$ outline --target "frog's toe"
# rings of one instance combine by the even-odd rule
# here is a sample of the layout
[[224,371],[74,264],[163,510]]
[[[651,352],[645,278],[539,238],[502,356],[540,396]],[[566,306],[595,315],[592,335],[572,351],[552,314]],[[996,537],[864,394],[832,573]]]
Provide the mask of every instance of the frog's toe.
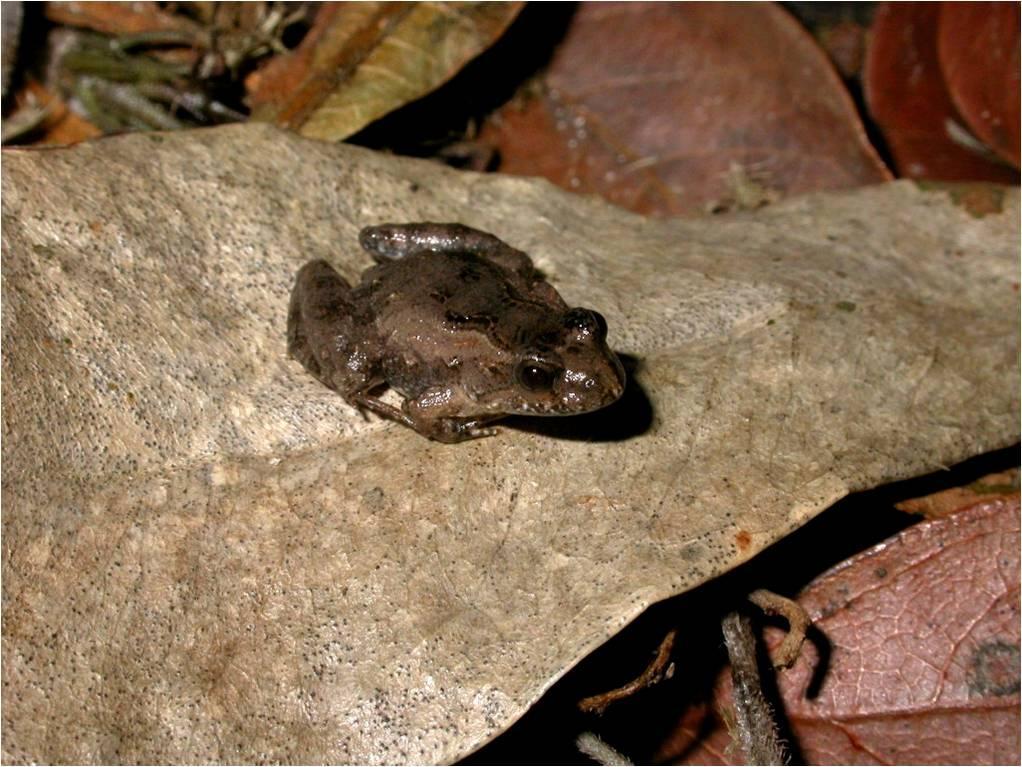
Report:
[[444,418],[436,421],[428,431],[421,431],[434,440],[449,443],[454,443],[496,435],[500,429],[488,425],[497,417],[487,417],[483,418]]

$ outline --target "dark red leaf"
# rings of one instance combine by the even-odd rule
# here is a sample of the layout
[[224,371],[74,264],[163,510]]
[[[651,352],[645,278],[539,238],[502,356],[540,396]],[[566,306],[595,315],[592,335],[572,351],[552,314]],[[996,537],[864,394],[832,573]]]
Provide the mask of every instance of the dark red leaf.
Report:
[[954,181],[975,180],[1018,183],[1018,172],[994,162],[983,153],[983,147],[968,148],[962,139],[969,137],[966,124],[958,114],[947,91],[937,56],[937,36],[941,5],[933,3],[885,3],[878,8],[871,32],[864,73],[865,92],[870,111],[883,133],[900,175],[916,178]]
[[[779,675],[778,688],[803,757],[809,764],[1007,764],[1019,762],[1020,651],[1019,612],[1020,524],[1018,493],[969,506],[945,517],[922,522],[819,577],[799,598],[825,641],[808,642],[793,670]],[[721,763],[740,758],[727,750],[730,736],[711,708],[688,711],[661,755],[685,754],[684,763]],[[717,711],[730,707],[730,682],[726,676],[718,682]],[[772,629],[769,641],[777,645],[783,635]]]
[[941,6],[938,39],[938,50],[941,69],[953,102],[974,133],[1003,158],[1018,168],[1020,159],[1020,8],[1019,3],[979,2],[975,3],[948,3]]
[[815,190],[849,187],[886,180],[890,176],[867,140],[847,91],[822,52],[801,26],[777,6],[764,4],[582,3],[547,72],[545,92],[525,105],[511,104],[486,126],[481,137],[498,145],[503,159],[502,172],[545,176],[564,188],[583,193],[595,193],[638,212],[659,215],[694,214],[755,189],[763,199]]

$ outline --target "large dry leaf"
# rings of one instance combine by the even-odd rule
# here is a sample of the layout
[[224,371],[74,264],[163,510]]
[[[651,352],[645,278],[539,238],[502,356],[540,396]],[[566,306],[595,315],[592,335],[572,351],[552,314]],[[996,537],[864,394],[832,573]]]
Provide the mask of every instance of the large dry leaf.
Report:
[[340,141],[398,107],[425,95],[452,77],[467,62],[491,45],[515,18],[523,4],[486,2],[357,3],[324,3],[308,36],[294,53],[279,57],[250,82],[254,118],[294,129],[308,137]]
[[[259,125],[183,133],[110,138],[64,150],[5,152],[3,179],[3,751],[7,761],[446,761],[459,757],[505,728],[565,670],[648,606],[743,561],[849,491],[925,471],[1015,441],[1017,437],[1018,193],[986,188],[986,201],[905,183],[791,201],[750,215],[657,223],[534,181],[459,173],[422,162],[306,140]],[[370,262],[355,245],[358,227],[387,220],[452,220],[483,228],[530,252],[570,302],[595,306],[607,315],[612,345],[640,361],[633,385],[620,406],[594,416],[547,421],[462,445],[437,445],[391,422],[365,421],[286,356],[284,326],[290,282],[302,262],[323,255],[353,278]]]

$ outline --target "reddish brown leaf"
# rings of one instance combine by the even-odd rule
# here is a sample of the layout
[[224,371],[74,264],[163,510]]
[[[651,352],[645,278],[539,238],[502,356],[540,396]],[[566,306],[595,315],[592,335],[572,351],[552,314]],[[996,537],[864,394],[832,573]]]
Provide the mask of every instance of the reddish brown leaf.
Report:
[[861,71],[865,48],[866,28],[857,22],[846,20],[820,29],[817,34],[820,43],[841,75],[847,79],[857,77]]
[[948,94],[937,58],[937,34],[941,5],[929,3],[885,3],[878,8],[871,33],[864,72],[864,87],[870,111],[883,133],[900,175],[911,177],[953,181],[976,180],[1018,183],[1018,172],[989,160],[981,147],[967,148],[962,138],[968,133]]
[[157,2],[49,2],[44,5],[46,17],[56,23],[90,29],[113,36],[163,31],[178,31],[193,34],[198,38],[201,32],[199,25],[186,17],[161,10]]
[[[1018,495],[974,505],[945,518],[922,522],[818,578],[799,599],[829,644],[821,662],[820,646],[808,642],[795,668],[779,676],[778,687],[803,756],[808,763],[882,764],[887,763],[1019,763],[1019,748],[1019,499]],[[662,753],[667,758],[685,751],[685,763],[729,762],[727,729],[717,721],[710,735],[702,738],[715,715],[706,709],[689,712]],[[730,683],[723,676],[719,685],[718,708],[729,707]],[[776,644],[782,636],[775,630],[770,639]],[[824,662],[822,685],[816,675]]]
[[938,50],[941,69],[953,102],[974,133],[1004,159],[1019,167],[1020,123],[1020,7],[1018,3],[979,2],[975,3],[948,3],[941,6],[938,39]]
[[100,129],[72,111],[60,97],[29,77],[15,97],[18,107],[33,105],[47,109],[47,116],[39,127],[28,139],[30,143],[45,145],[70,145],[102,134]]
[[890,177],[865,137],[854,108],[840,80],[810,36],[784,12],[774,5],[598,3],[581,4],[547,72],[545,92],[525,105],[511,104],[486,125],[481,138],[499,145],[505,173],[543,175],[566,189],[599,195],[637,212],[659,215],[693,214],[742,196],[735,183],[760,187],[759,199],[823,189],[848,187],[885,180]]
[[1006,496],[1012,496],[1019,493],[1019,470],[1014,470],[988,475],[969,485],[950,489],[922,497],[894,504],[899,510],[932,518],[948,516],[966,507],[982,502],[997,500]]
[[274,119],[280,126],[294,128],[300,126],[337,84],[365,59],[395,22],[409,13],[408,3],[325,3],[321,7],[312,26],[296,50],[288,54],[276,57],[250,77],[246,84],[250,106],[261,119]]
[[522,4],[477,2],[460,3],[428,2],[420,3],[348,3],[324,4],[311,32],[294,53],[249,82],[254,119],[273,121],[310,137],[328,140],[342,140],[389,112],[428,93],[455,75],[464,65],[499,38],[518,13]]

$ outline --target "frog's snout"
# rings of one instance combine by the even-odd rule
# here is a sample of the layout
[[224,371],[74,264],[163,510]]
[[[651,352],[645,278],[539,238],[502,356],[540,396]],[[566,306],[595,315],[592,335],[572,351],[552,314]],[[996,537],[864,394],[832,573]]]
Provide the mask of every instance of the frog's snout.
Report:
[[604,345],[598,357],[586,359],[578,368],[569,363],[565,370],[559,399],[565,412],[580,413],[596,410],[611,404],[621,397],[625,387],[625,374],[623,366],[615,354]]
[[568,346],[562,400],[566,408],[574,412],[584,412],[601,408],[614,402],[622,395],[625,385],[625,371],[620,361],[607,345],[607,323],[601,314],[591,309],[578,307],[570,309],[564,316],[563,323],[568,328],[571,339]]

